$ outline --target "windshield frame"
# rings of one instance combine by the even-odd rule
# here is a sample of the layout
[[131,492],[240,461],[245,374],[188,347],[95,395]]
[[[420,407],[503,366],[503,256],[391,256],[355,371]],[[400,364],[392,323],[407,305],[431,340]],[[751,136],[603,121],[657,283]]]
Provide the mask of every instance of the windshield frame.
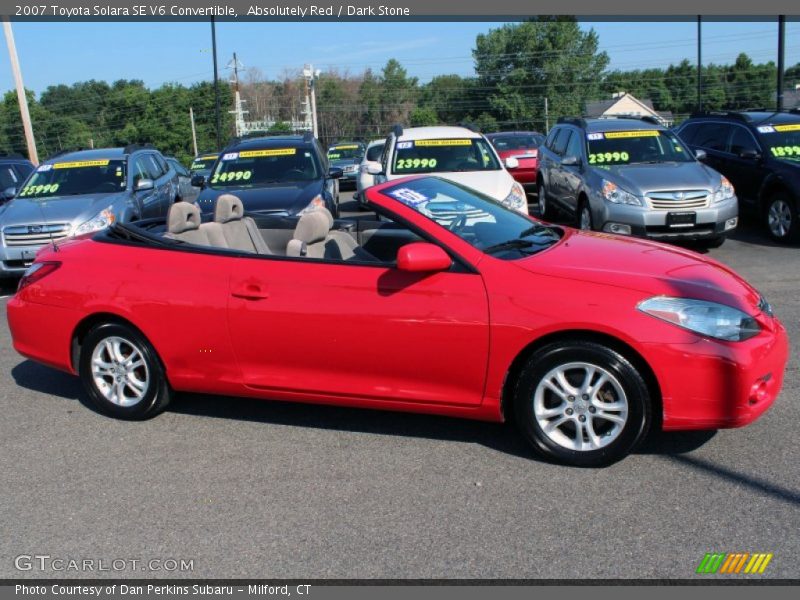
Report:
[[[395,175],[409,176],[414,175],[429,175],[434,176],[441,173],[472,173],[495,172],[504,170],[503,163],[492,143],[488,140],[482,137],[435,137],[407,140],[397,139],[394,144],[391,160],[391,173]],[[464,147],[468,146],[473,150],[485,145],[485,151],[490,156],[494,167],[488,168],[461,170],[420,170],[413,168],[409,170],[397,168],[398,160],[407,160],[400,157],[400,151],[416,147],[420,142],[424,142],[429,147]],[[400,147],[400,144],[411,144],[410,147]],[[465,141],[469,141],[469,144],[459,143]],[[438,158],[434,158],[437,162],[438,167]]]
[[[244,189],[258,189],[262,187],[276,183],[280,183],[289,184],[297,182],[302,182],[307,183],[326,178],[326,171],[322,166],[316,152],[313,147],[308,147],[300,145],[288,145],[256,148],[243,148],[221,153],[214,167],[208,176],[206,184],[209,188],[217,190]],[[280,151],[284,151],[289,149],[295,150],[295,155],[304,152],[308,152],[309,158],[312,162],[316,171],[315,177],[308,179],[299,179],[273,180],[259,182],[251,185],[243,185],[238,181],[233,183],[233,185],[219,185],[219,182],[214,183],[213,180],[218,171],[224,164],[237,162],[242,152]],[[224,160],[225,155],[237,153],[236,159]],[[221,182],[224,184],[228,182]]]
[[[596,168],[615,167],[622,167],[643,164],[653,164],[686,163],[697,162],[694,153],[675,132],[665,129],[644,129],[632,127],[628,129],[618,129],[599,131],[586,131],[583,140],[586,159],[588,166]],[[662,160],[654,161],[628,161],[614,160],[606,161],[604,156],[602,162],[592,161],[592,156],[613,154],[613,152],[591,152],[591,142],[605,142],[609,139],[607,134],[623,134],[615,137],[622,139],[632,139],[636,137],[663,137],[669,140],[681,148],[680,153],[684,160],[666,159],[662,156]],[[655,132],[656,136],[649,133],[639,136],[624,136],[632,132]],[[602,135],[603,139],[593,140],[589,138],[594,135]],[[628,152],[624,149],[615,152],[621,154]]]
[[[775,145],[769,142],[769,136],[779,135],[785,138],[786,137],[793,134],[800,138],[800,118],[793,122],[782,122],[778,123],[770,122],[761,123],[754,127],[757,138],[759,143],[762,147],[764,156],[789,164],[794,165],[800,164],[800,144],[785,144]],[[775,150],[778,148],[792,148],[792,154],[780,154]],[[771,127],[773,131],[765,132],[761,128]],[[791,128],[781,132],[778,128],[787,128]]]
[[[15,198],[22,198],[30,200],[49,200],[74,196],[101,194],[115,194],[130,190],[130,182],[128,182],[128,163],[127,158],[121,157],[119,158],[110,158],[78,160],[55,160],[52,162],[46,162],[41,164],[32,170],[19,187]],[[121,163],[121,167],[122,173],[120,177],[122,181],[125,185],[113,191],[100,192],[92,191],[87,191],[75,193],[61,194],[52,194],[36,195],[32,193],[26,194],[24,193],[26,189],[33,185],[31,182],[41,173],[53,173],[59,170],[55,165],[91,162],[105,162],[109,166],[115,163]],[[70,170],[80,169],[86,167],[72,167]],[[53,185],[51,184],[36,184],[39,185]],[[97,165],[97,167],[102,166],[106,165]]]

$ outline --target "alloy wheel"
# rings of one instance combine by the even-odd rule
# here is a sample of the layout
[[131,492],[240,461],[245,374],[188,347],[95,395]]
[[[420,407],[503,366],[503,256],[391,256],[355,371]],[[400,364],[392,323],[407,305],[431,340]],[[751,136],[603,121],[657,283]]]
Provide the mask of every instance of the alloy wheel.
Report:
[[780,238],[786,237],[790,233],[792,222],[792,214],[790,205],[784,199],[776,199],[770,204],[768,212],[768,225],[771,232],[775,237]]
[[592,224],[591,213],[588,205],[584,205],[581,209],[580,216],[580,220],[579,225],[581,230],[587,230],[587,231],[592,229]]
[[546,209],[546,202],[544,185],[540,183],[537,189],[538,202],[539,216],[542,217],[545,215]]
[[150,383],[150,374],[142,350],[135,344],[129,340],[118,336],[110,336],[103,339],[95,345],[91,359],[91,367],[92,379],[97,389],[109,402],[122,407],[130,407],[139,403],[144,397],[148,390]]
[[597,365],[584,362],[572,362],[557,366],[547,373],[540,381],[534,392],[533,401],[533,414],[540,428],[551,441],[566,449],[577,451],[591,451],[605,447],[619,437],[627,423],[629,408],[627,396],[617,378],[609,371]]

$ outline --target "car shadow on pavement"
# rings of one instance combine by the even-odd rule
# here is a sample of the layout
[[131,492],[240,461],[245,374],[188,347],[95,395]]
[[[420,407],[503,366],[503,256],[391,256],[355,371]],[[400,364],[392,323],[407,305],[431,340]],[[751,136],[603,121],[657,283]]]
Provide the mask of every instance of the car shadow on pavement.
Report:
[[[487,448],[513,456],[543,462],[544,460],[533,452],[524,438],[513,425],[475,421],[431,415],[418,414],[244,398],[181,393],[176,395],[167,412],[185,415],[331,430],[481,444]],[[29,390],[79,402],[89,410],[96,411],[89,401],[78,377],[26,360],[16,365],[10,372],[17,385]],[[651,455],[674,456],[692,452],[707,442],[715,435],[716,431],[692,432],[652,432],[635,453]]]

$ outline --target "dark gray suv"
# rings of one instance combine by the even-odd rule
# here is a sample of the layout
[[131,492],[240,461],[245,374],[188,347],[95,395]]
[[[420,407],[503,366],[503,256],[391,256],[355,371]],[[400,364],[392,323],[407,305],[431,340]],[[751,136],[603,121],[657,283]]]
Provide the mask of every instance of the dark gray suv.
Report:
[[738,224],[738,204],[733,187],[727,179],[698,160],[694,153],[671,132],[653,120],[632,118],[601,119],[562,118],[550,132],[539,152],[539,167],[537,185],[540,216],[551,219],[556,208],[565,211],[574,218],[577,227],[625,235],[632,235],[666,241],[689,240],[698,241],[709,247],[719,246]]
[[0,208],[0,277],[21,276],[33,260],[38,249],[51,241],[98,231],[115,222],[127,222],[149,218],[165,218],[170,205],[180,199],[177,174],[158,151],[150,147],[130,146],[123,148],[99,149],[60,153],[40,164],[16,190],[14,198]]

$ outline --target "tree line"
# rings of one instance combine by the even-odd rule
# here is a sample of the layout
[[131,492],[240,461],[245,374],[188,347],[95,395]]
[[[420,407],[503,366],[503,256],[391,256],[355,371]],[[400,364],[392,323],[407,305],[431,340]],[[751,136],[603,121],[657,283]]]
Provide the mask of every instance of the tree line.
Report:
[[[393,58],[381,70],[353,73],[331,69],[316,78],[316,98],[319,132],[323,144],[348,138],[369,139],[383,137],[395,122],[412,126],[469,123],[484,131],[519,129],[544,130],[546,121],[553,123],[560,116],[583,114],[587,102],[609,98],[613,93],[626,91],[641,99],[651,99],[657,111],[670,111],[679,119],[695,110],[697,99],[697,68],[687,60],[660,68],[633,70],[608,70],[608,54],[599,50],[599,38],[593,30],[583,32],[573,17],[547,17],[501,26],[477,37],[473,51],[474,75],[441,74],[422,84]],[[72,148],[117,146],[135,142],[148,142],[186,162],[193,155],[189,109],[194,109],[199,151],[216,149],[213,82],[203,82],[188,86],[172,83],[150,90],[139,80],[121,80],[110,83],[93,81],[49,86],[38,98],[28,93],[33,128],[41,156]],[[730,65],[705,65],[701,71],[703,107],[710,110],[732,110],[775,106],[776,68],[773,62],[755,64],[744,52]],[[300,72],[286,71],[270,81],[257,69],[248,70],[239,83],[247,111],[246,119],[266,122],[271,133],[292,131],[292,123],[303,119],[306,84]],[[7,92],[0,107],[0,150],[25,154],[24,137],[15,93]],[[233,136],[233,90],[229,82],[219,81],[223,141]],[[786,70],[785,81],[789,89],[800,83],[800,63]]]

